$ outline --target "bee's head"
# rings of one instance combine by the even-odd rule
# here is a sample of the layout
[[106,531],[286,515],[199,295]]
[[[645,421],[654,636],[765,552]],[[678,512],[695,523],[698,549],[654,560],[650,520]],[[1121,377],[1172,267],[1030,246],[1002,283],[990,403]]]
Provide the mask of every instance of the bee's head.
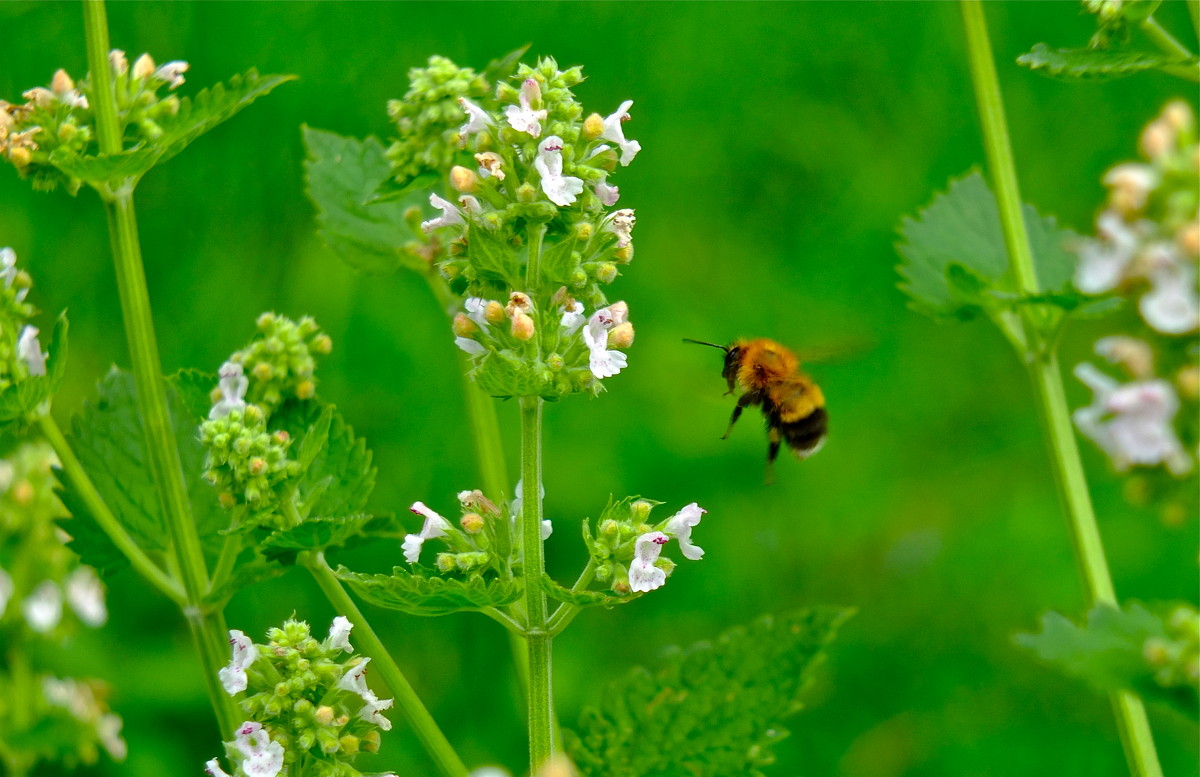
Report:
[[715,343],[687,338],[684,338],[684,342],[703,345],[720,349],[725,352],[725,357],[722,375],[727,381],[730,391],[732,391],[735,385],[742,351],[741,346],[737,344],[730,346],[726,346]]

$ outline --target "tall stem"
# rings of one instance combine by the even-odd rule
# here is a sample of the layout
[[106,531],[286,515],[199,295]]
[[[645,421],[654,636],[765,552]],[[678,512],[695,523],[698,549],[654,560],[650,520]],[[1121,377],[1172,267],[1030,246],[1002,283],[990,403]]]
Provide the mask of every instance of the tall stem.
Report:
[[398,709],[402,712],[438,768],[445,777],[466,777],[468,770],[364,616],[333,573],[321,553],[305,553],[299,558],[310,572],[337,612],[345,615],[355,627],[354,634],[395,697]]
[[[1043,425],[1047,435],[1057,485],[1069,522],[1077,560],[1089,604],[1117,603],[1070,418],[1057,357],[1029,318],[1025,316],[1028,364]],[[1022,293],[1037,294],[1039,287],[1024,218],[998,80],[980,0],[961,0],[971,73],[978,104],[988,162],[994,180],[1001,221],[1012,270]],[[1111,695],[1117,723],[1130,771],[1137,777],[1162,777],[1145,709],[1137,695],[1119,691]]]
[[545,594],[539,583],[545,567],[541,527],[543,516],[541,492],[542,472],[542,399],[538,397],[520,397],[521,429],[522,514],[521,523],[525,581],[525,599],[529,628],[526,639],[528,661],[527,698],[531,771],[535,773],[552,755],[554,738],[552,683],[552,640],[547,628],[547,604]]
[[[1164,53],[1176,59],[1187,60],[1194,56],[1187,47],[1182,44],[1164,28],[1160,24],[1151,14],[1140,23],[1140,27],[1150,40]],[[1190,65],[1171,65],[1160,68],[1165,72],[1192,82],[1200,82],[1200,64],[1194,63]]]
[[[149,459],[148,463],[172,541],[186,601],[184,612],[199,652],[207,686],[222,732],[228,735],[238,723],[233,704],[218,682],[217,673],[227,654],[227,632],[222,614],[207,612],[201,603],[208,587],[207,570],[186,489],[168,407],[139,242],[133,199],[134,180],[126,180],[114,191],[101,192],[106,211],[119,292]],[[91,104],[95,112],[97,140],[102,153],[116,153],[122,149],[108,55],[109,45],[104,0],[83,0],[88,56],[93,89]]]

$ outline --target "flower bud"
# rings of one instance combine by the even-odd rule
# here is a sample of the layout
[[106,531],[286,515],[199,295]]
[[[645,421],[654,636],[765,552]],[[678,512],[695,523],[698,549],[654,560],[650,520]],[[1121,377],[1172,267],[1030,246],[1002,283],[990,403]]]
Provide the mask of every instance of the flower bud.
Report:
[[1176,241],[1181,250],[1187,255],[1192,257],[1196,257],[1200,256],[1200,216],[1195,220],[1189,221],[1184,227],[1180,229],[1176,236]]
[[341,751],[348,756],[356,754],[359,750],[360,742],[359,738],[355,736],[348,734],[341,737],[339,741]]
[[528,341],[532,339],[535,333],[535,325],[533,319],[527,314],[519,312],[512,319],[512,326],[511,333],[517,340],[524,341]]
[[315,719],[320,725],[327,726],[333,722],[334,716],[334,712],[333,708],[327,705],[319,706],[314,714]]
[[488,302],[484,310],[484,318],[488,323],[497,324],[504,322],[506,318],[505,308],[497,301],[492,301]]
[[634,341],[634,329],[632,324],[628,321],[614,327],[610,332],[608,343],[611,347],[618,348],[627,348],[631,346]]
[[1164,108],[1160,120],[1176,131],[1183,133],[1190,133],[1193,127],[1193,119],[1191,110],[1186,103],[1181,100],[1174,100]]
[[65,143],[69,143],[77,134],[79,129],[77,125],[69,122],[65,122],[59,126],[57,133],[59,139]]
[[312,339],[311,343],[311,347],[314,352],[321,355],[328,355],[332,350],[332,339],[326,334],[321,333]]
[[634,250],[632,244],[620,247],[615,250],[613,256],[619,262],[624,263],[628,263],[633,257]]
[[1167,125],[1160,121],[1155,121],[1146,126],[1140,135],[1139,142],[1140,149],[1145,156],[1152,160],[1159,159],[1170,152],[1177,135]]
[[109,52],[109,62],[115,76],[122,76],[128,73],[129,67],[125,52],[119,49],[114,49]]
[[531,108],[538,109],[541,107],[542,96],[540,86],[538,82],[532,78],[527,78],[522,82],[521,89],[523,95]]
[[1189,399],[1195,399],[1200,397],[1200,367],[1192,366],[1187,366],[1180,369],[1176,375],[1176,383],[1182,396]]
[[23,146],[10,148],[8,153],[10,161],[18,168],[23,168],[29,165],[32,160],[32,155],[30,149]]
[[585,120],[583,125],[582,134],[583,139],[589,141],[594,140],[600,136],[604,130],[604,121],[602,116],[597,113],[591,113]]
[[297,399],[305,400],[312,399],[315,395],[315,384],[311,379],[301,380],[297,385],[295,391]]
[[583,241],[590,240],[594,232],[594,225],[589,222],[580,222],[574,225],[574,235],[576,239]]
[[224,491],[219,494],[218,500],[222,508],[227,509],[232,509],[236,504],[236,499],[233,494],[227,491]]
[[66,70],[59,68],[53,75],[51,83],[51,90],[60,96],[74,89],[76,85],[69,75]]
[[265,460],[260,457],[255,457],[250,460],[249,469],[252,476],[257,476],[262,474],[266,469],[267,465]]
[[646,523],[654,506],[652,502],[645,500],[636,500],[630,505],[631,519],[637,523]]
[[474,171],[459,165],[455,165],[450,172],[450,184],[455,191],[465,194],[470,194],[479,191],[479,177]]
[[1155,637],[1151,637],[1144,642],[1143,651],[1143,657],[1152,667],[1159,667],[1164,665],[1169,659],[1169,646],[1164,639]]
[[457,567],[457,562],[455,554],[446,552],[442,552],[437,554],[435,565],[438,571],[444,574],[454,571]]
[[517,198],[518,202],[527,204],[535,202],[537,197],[537,189],[529,183],[523,183],[517,190]]
[[152,58],[147,53],[143,53],[135,62],[133,66],[132,74],[135,79],[145,80],[155,73],[156,66]]
[[619,535],[620,529],[620,524],[615,520],[611,519],[607,519],[600,524],[599,529],[600,534],[607,539],[614,539]]
[[611,263],[602,263],[596,270],[596,276],[597,280],[603,283],[612,283],[616,278],[618,274],[618,270],[615,264]]
[[518,97],[519,93],[516,87],[506,81],[497,82],[496,93],[496,97],[499,101],[508,103],[509,102],[514,103],[518,102]]
[[484,528],[484,520],[478,513],[468,513],[463,515],[460,521],[460,525],[466,534],[478,534]]
[[377,730],[372,730],[364,734],[360,739],[360,746],[363,751],[371,753],[377,752],[379,748],[381,736]]
[[587,285],[588,281],[587,273],[581,268],[577,268],[572,272],[571,279],[571,285],[577,288],[581,288]]
[[457,313],[453,321],[452,330],[456,337],[462,337],[471,338],[479,329],[478,325],[463,313]]
[[502,168],[502,158],[496,152],[485,152],[481,153],[477,153],[474,157],[478,164],[484,177],[494,177],[498,180],[504,180],[506,176]]
[[546,364],[551,372],[560,372],[564,366],[564,359],[559,353],[551,353],[546,359]]
[[616,580],[612,587],[613,592],[619,595],[627,595],[631,590],[627,580]]
[[278,445],[285,445],[290,439],[289,433],[285,430],[280,429],[274,432],[272,436],[273,441]]
[[274,370],[270,363],[264,362],[260,362],[251,370],[251,375],[257,380],[263,382],[270,381],[274,375]]

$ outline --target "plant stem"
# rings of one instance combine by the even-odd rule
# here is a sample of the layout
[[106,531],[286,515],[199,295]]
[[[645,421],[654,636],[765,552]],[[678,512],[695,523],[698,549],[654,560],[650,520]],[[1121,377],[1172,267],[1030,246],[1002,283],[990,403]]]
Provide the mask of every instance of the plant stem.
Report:
[[466,777],[468,770],[381,641],[332,571],[321,552],[300,554],[300,560],[310,572],[336,611],[346,616],[355,627],[355,634],[365,653],[371,657],[396,700],[397,705],[444,777]]
[[[1164,53],[1176,59],[1191,59],[1194,55],[1180,42],[1165,29],[1159,23],[1151,14],[1140,23],[1140,27],[1150,40]],[[1200,63],[1189,65],[1171,65],[1160,68],[1165,72],[1193,82],[1200,82]],[[1189,10],[1194,12],[1189,5]]]
[[552,639],[547,630],[547,606],[545,594],[538,582],[544,573],[544,551],[541,529],[543,517],[541,492],[542,472],[541,428],[543,400],[539,397],[520,397],[521,429],[522,513],[521,528],[525,582],[525,599],[529,628],[526,639],[529,670],[527,699],[531,772],[535,773],[552,756],[554,737],[552,682]]
[[[1058,490],[1069,520],[1077,561],[1090,605],[1117,603],[1074,434],[1057,358],[1030,316],[1022,316],[1026,326],[1026,362],[1032,378],[1041,419],[1046,431]],[[1021,292],[1034,295],[1040,291],[1024,218],[998,80],[980,0],[961,0],[972,79],[978,104],[988,161],[995,183],[999,211],[1011,267]],[[1139,777],[1162,777],[1145,709],[1137,695],[1117,691],[1112,697],[1118,727],[1131,773]]]
[[1193,33],[1197,40],[1199,46],[1200,44],[1200,0],[1186,0],[1186,4],[1190,15],[1193,27]]
[[[227,632],[222,613],[207,612],[202,600],[208,586],[205,561],[191,510],[169,412],[137,230],[133,199],[134,180],[128,179],[114,190],[100,192],[106,211],[126,334],[128,340],[140,414],[145,432],[149,466],[172,541],[186,602],[183,610],[199,652],[207,686],[222,732],[231,732],[238,722],[232,702],[220,685],[216,673],[225,660]],[[97,140],[102,153],[120,152],[122,143],[108,57],[109,45],[104,0],[84,0],[83,6],[90,72],[93,86],[92,107],[95,112]]]
[[179,606],[185,602],[183,591],[178,582],[161,570],[139,547],[108,507],[78,460],[61,430],[50,414],[46,413],[38,420],[43,434],[54,450],[59,460],[62,471],[71,482],[96,522],[117,548],[128,560],[136,572]]

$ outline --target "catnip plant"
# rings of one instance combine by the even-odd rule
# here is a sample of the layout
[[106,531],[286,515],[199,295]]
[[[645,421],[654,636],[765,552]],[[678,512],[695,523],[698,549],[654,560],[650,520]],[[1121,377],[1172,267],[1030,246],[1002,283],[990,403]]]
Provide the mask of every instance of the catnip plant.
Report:
[[[411,72],[408,92],[386,105],[395,136],[390,146],[306,128],[308,192],[317,208],[319,232],[333,252],[361,271],[420,273],[445,313],[446,358],[460,360],[477,467],[457,494],[417,494],[402,518],[371,512],[368,503],[378,475],[369,450],[319,388],[318,364],[336,345],[313,319],[263,312],[250,339],[215,370],[162,374],[138,234],[134,195],[142,176],[292,77],[248,72],[187,97],[180,90],[195,75],[182,59],[158,65],[148,53],[133,59],[110,45],[103,0],[84,0],[89,72],[76,80],[64,70],[0,108],[0,154],[38,190],[97,194],[106,211],[132,371],[111,370],[65,434],[50,411],[67,362],[65,316],[42,351],[25,295],[31,280],[3,252],[6,319],[0,326],[0,416],[22,435],[43,438],[54,452],[66,518],[55,544],[27,554],[32,561],[71,549],[106,575],[129,567],[178,608],[189,629],[224,745],[201,768],[215,777],[357,777],[380,762],[381,733],[404,724],[441,775],[463,777],[470,771],[356,601],[421,617],[478,612],[507,630],[525,691],[531,774],[754,774],[765,764],[825,647],[849,612],[832,606],[764,618],[669,659],[659,670],[615,679],[572,729],[558,722],[552,677],[554,640],[584,609],[624,605],[665,586],[680,565],[701,561],[704,508],[694,502],[662,510],[656,500],[618,496],[578,523],[545,516],[542,447],[547,402],[598,398],[629,364],[636,333],[629,303],[610,300],[607,289],[632,265],[636,217],[615,180],[643,149],[625,134],[633,102],[587,111],[575,93],[583,70],[515,51],[478,72],[438,56]],[[223,611],[233,594],[292,568],[308,571],[337,613],[324,639],[298,614],[262,636],[229,627]],[[544,540],[573,522],[588,558],[569,586],[546,574]],[[80,748],[101,746],[120,757],[119,722],[97,703],[74,717],[91,727]],[[508,399],[519,415],[519,479],[509,482],[495,406]],[[387,549],[396,562],[388,572],[360,571],[329,559],[368,542]],[[94,575],[66,584],[95,596],[101,584]],[[37,605],[39,590],[14,577],[13,589]]]

